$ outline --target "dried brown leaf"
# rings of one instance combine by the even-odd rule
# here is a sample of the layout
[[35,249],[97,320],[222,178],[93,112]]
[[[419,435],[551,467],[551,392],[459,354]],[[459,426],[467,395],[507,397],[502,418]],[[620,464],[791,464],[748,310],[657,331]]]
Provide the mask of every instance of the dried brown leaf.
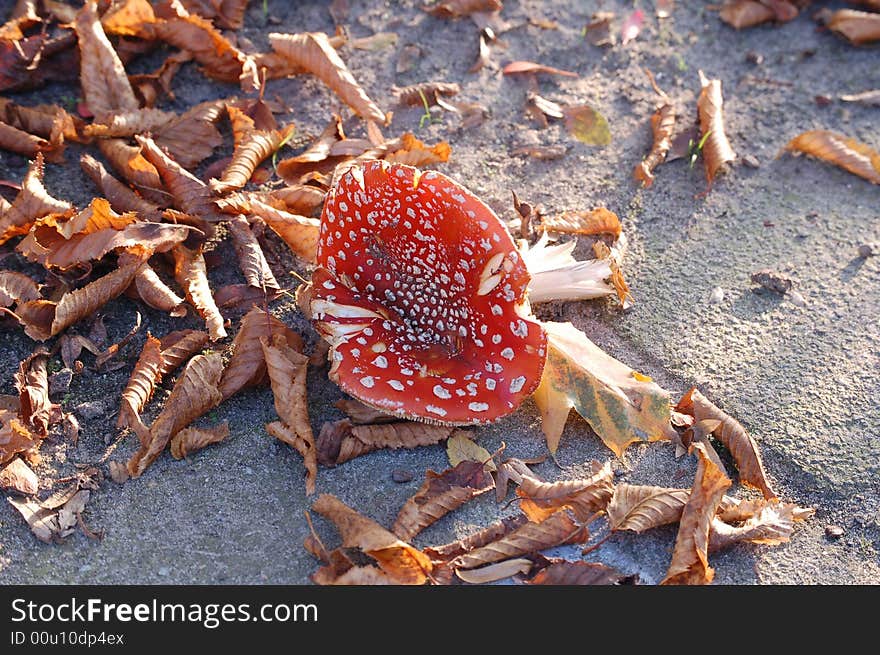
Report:
[[289,34],[269,33],[269,41],[274,51],[284,57],[295,66],[304,69],[319,78],[362,118],[385,124],[385,114],[369,97],[353,76],[341,58],[331,44],[327,35],[321,32],[311,32],[298,34]]
[[530,501],[540,508],[546,510],[555,510],[564,506],[570,507],[578,521],[586,521],[595,513],[606,508],[614,490],[613,477],[610,462],[602,464],[593,460],[592,465],[593,474],[588,478],[572,480],[562,480],[555,482],[545,482],[531,476],[523,476],[519,482],[518,495]]
[[756,0],[731,0],[724,3],[719,12],[720,19],[736,29],[743,29],[774,20],[776,15],[769,4]]
[[460,87],[457,83],[439,82],[423,82],[394,89],[394,93],[398,100],[399,104],[410,106],[424,106],[425,102],[429,106],[437,104],[437,97],[455,95],[460,92]]
[[696,422],[707,420],[720,421],[718,427],[713,430],[713,435],[727,447],[736,462],[742,483],[760,490],[768,500],[776,497],[767,478],[758,444],[746,431],[740,423],[717,407],[695,388],[691,388],[682,398],[676,407],[677,411],[693,416]]
[[302,340],[300,336],[280,320],[258,307],[253,307],[242,319],[237,333],[230,347],[231,355],[223,373],[219,388],[224,400],[243,388],[262,384],[267,381],[267,372],[261,339],[274,340],[275,335],[282,335],[289,347],[298,352],[302,352]]
[[129,427],[138,435],[142,445],[147,445],[149,434],[148,430],[141,421],[139,414],[151,397],[162,376],[162,369],[164,364],[160,341],[148,333],[147,339],[121,396],[121,403],[117,425],[118,429]]
[[428,4],[422,7],[424,11],[438,18],[453,19],[460,18],[478,12],[491,12],[500,11],[503,5],[501,0],[441,0],[440,2]]
[[510,156],[519,156],[524,155],[540,161],[550,161],[562,158],[567,152],[566,146],[560,144],[552,146],[531,146],[529,145],[518,147],[510,151]]
[[187,364],[174,386],[160,413],[150,427],[149,432],[150,440],[137,451],[128,462],[127,467],[132,477],[139,477],[146,469],[163,451],[173,436],[197,418],[219,404],[223,400],[218,387],[223,368],[222,356],[218,353],[195,355]]
[[223,441],[229,436],[230,432],[228,422],[224,422],[211,428],[201,428],[193,427],[185,428],[176,433],[171,439],[170,448],[171,455],[176,459],[183,459],[209,445]]
[[44,348],[40,348],[19,363],[18,371],[13,375],[16,388],[19,394],[19,415],[23,423],[42,437],[46,435],[50,424],[54,406],[49,397],[47,365],[50,354]]
[[815,510],[811,508],[802,508],[790,503],[781,503],[777,499],[763,503],[760,509],[740,526],[732,526],[722,520],[719,515],[713,519],[709,539],[708,552],[715,552],[740,542],[746,542],[772,546],[787,542],[794,530],[796,522],[805,520],[814,514]]
[[139,108],[131,111],[117,112],[103,116],[101,121],[97,120],[86,126],[83,131],[85,136],[94,138],[129,137],[141,133],[155,132],[175,117],[173,113],[153,108]]
[[172,195],[164,189],[162,180],[155,166],[145,159],[140,146],[131,146],[123,139],[102,139],[97,141],[97,147],[115,171],[132,184],[143,197],[161,207],[169,207],[172,202]]
[[353,425],[347,418],[339,421],[325,423],[322,427],[317,439],[318,461],[324,466],[334,466],[377,449],[388,448],[412,448],[439,443],[449,437],[456,428],[452,426],[436,425],[405,421],[384,424],[362,425]]
[[351,398],[344,398],[335,402],[334,406],[344,412],[355,425],[366,424],[391,422],[395,422],[400,419],[395,416],[366,405],[355,399]]
[[435,563],[448,562],[464,554],[499,540],[523,526],[528,522],[528,517],[522,514],[504,518],[491,524],[468,536],[451,543],[426,548],[424,551]]
[[313,505],[313,509],[332,521],[340,532],[344,546],[358,548],[378,562],[379,567],[399,584],[425,584],[433,568],[431,560],[423,553],[400,539],[377,523],[359,514],[332,495],[323,494],[318,497]]
[[529,74],[543,73],[571,77],[578,77],[578,74],[570,71],[562,70],[555,68],[528,61],[515,61],[506,65],[502,70],[504,75],[531,73]]
[[19,418],[16,411],[5,409],[0,409],[0,464],[6,463],[16,454],[20,452],[26,453],[34,451],[40,446],[40,436],[32,432]]
[[185,169],[191,169],[213,154],[214,149],[222,144],[222,137],[216,125],[222,115],[224,105],[223,101],[206,101],[194,106],[179,116],[174,117],[159,128],[153,131],[152,136],[159,147],[164,148],[175,161]]
[[[185,300],[179,296],[163,281],[149,264],[145,264],[138,272],[130,289],[134,291],[138,298],[151,307],[168,313],[174,317],[180,317],[186,314]],[[121,263],[127,260],[128,254],[122,253],[119,258]]]
[[10,497],[6,500],[21,514],[36,537],[41,541],[47,543],[51,543],[56,535],[60,530],[57,519],[56,512],[42,508],[37,502],[22,498],[16,498]]
[[845,38],[855,45],[861,45],[880,40],[880,14],[848,9],[840,9],[834,12],[826,24],[831,31]]
[[701,134],[701,139],[703,143],[702,154],[704,162],[707,180],[711,184],[719,170],[727,163],[735,160],[736,156],[725,134],[722,109],[723,101],[720,80],[707,78],[701,70],[699,72],[702,89],[697,102]]
[[269,131],[253,130],[246,136],[237,141],[231,162],[219,180],[212,180],[210,185],[214,193],[220,195],[224,193],[244,187],[250,179],[259,164],[275,152],[290,139],[294,131],[294,125],[290,124],[283,129]]
[[171,250],[175,260],[175,278],[180,286],[184,289],[187,299],[205,320],[208,332],[212,341],[224,338],[228,335],[224,326],[224,319],[216,305],[209,286],[205,261],[200,250],[191,250],[182,245],[178,244]]
[[9,307],[16,303],[37,300],[40,296],[40,286],[28,276],[20,272],[8,270],[0,270],[0,307]]
[[4,243],[12,237],[27,233],[34,221],[47,215],[72,213],[72,206],[67,202],[58,200],[49,195],[42,183],[43,175],[43,155],[39,152],[32,162],[21,185],[21,189],[9,208],[0,215],[0,244]]
[[869,146],[852,138],[827,130],[812,130],[803,133],[794,138],[786,145],[784,150],[799,153],[804,153],[836,165],[875,184],[880,184],[880,153]]
[[54,143],[0,121],[0,148],[30,157],[34,157],[38,153],[42,153],[47,160],[53,162],[63,161],[63,144]]
[[89,0],[77,14],[74,26],[77,35],[80,53],[80,80],[86,104],[97,118],[116,112],[136,111],[139,105],[126,75],[124,67],[112,45],[106,35],[98,17],[96,1]]
[[218,307],[225,310],[231,310],[243,313],[254,307],[264,307],[282,295],[282,289],[259,289],[247,284],[230,284],[215,289],[213,294]]
[[80,158],[81,169],[92,179],[102,196],[108,200],[112,208],[118,212],[135,212],[142,220],[159,222],[162,218],[161,211],[157,205],[143,198],[127,186],[120,182],[108,172],[102,164],[89,154],[85,153]]
[[461,430],[457,430],[447,439],[446,448],[447,456],[451,465],[455,466],[464,461],[477,462],[481,464],[489,471],[496,471],[497,467],[492,458],[492,456],[487,450],[470,439],[465,431]]
[[549,564],[529,579],[528,584],[565,586],[578,585],[615,585],[628,583],[630,577],[613,568],[600,563],[551,559]]
[[243,25],[245,13],[249,0],[181,0],[182,4],[190,12],[211,20],[220,27],[226,29],[240,29]]
[[585,542],[590,533],[585,526],[580,525],[569,508],[562,507],[540,522],[530,521],[496,541],[470,551],[462,555],[455,560],[456,569],[468,569],[511,558],[539,552],[545,549],[566,544]]
[[255,194],[256,198],[273,206],[291,213],[307,216],[313,215],[323,204],[326,195],[325,191],[314,186],[298,185],[292,185],[274,190],[265,194]]
[[253,234],[246,219],[241,214],[228,222],[228,229],[234,243],[239,265],[248,284],[259,289],[276,289],[280,288],[260,246],[256,238]]
[[854,102],[872,106],[880,106],[880,89],[875,89],[853,94],[840,95],[840,100],[846,102]]
[[16,312],[24,324],[26,334],[36,341],[44,341],[84,318],[93,315],[95,311],[111,300],[122,294],[133,280],[144,260],[137,257],[132,263],[121,266],[81,288],[64,294],[59,301],[37,300],[21,304],[17,307]]
[[402,135],[399,149],[388,152],[384,157],[385,160],[417,167],[421,167],[429,165],[448,161],[452,149],[447,142],[442,141],[433,146],[428,146],[409,132]]
[[463,461],[453,467],[442,472],[427,471],[425,481],[418,491],[404,503],[391,529],[402,540],[409,541],[425,528],[473,498],[494,488],[494,481],[481,462]]
[[714,576],[714,570],[708,565],[708,549],[710,525],[726,489],[731,486],[731,482],[711,460],[707,454],[703,443],[697,442],[690,447],[697,452],[698,464],[694,483],[687,503],[683,509],[671,562],[666,576],[660,584],[710,584]]
[[319,235],[320,220],[315,218],[295,214],[279,209],[255,199],[251,199],[249,203],[250,215],[256,216],[263,220],[284,242],[291,250],[295,254],[308,262],[315,262]]
[[623,483],[615,485],[613,495],[606,509],[611,530],[629,530],[639,533],[658,526],[678,522],[690,495],[690,490],[641,485],[633,485]]
[[619,219],[615,213],[603,207],[599,207],[589,211],[566,211],[556,215],[543,217],[541,225],[543,229],[553,232],[591,236],[605,234],[612,235],[615,239],[619,237],[622,231],[622,227]]
[[24,495],[32,495],[36,494],[39,488],[39,481],[36,475],[30,467],[21,458],[17,457],[11,461],[0,469],[0,488],[9,491],[15,491]]
[[526,574],[531,570],[533,563],[530,559],[524,558],[515,558],[506,560],[478,568],[472,569],[456,569],[455,572],[458,578],[469,584],[486,584],[504,579],[520,574]]
[[664,94],[662,101],[651,118],[651,125],[653,136],[653,141],[649,154],[634,168],[633,175],[635,179],[641,181],[644,187],[650,187],[654,179],[653,170],[666,159],[667,154],[672,146],[672,138],[675,126],[676,116],[674,106]]

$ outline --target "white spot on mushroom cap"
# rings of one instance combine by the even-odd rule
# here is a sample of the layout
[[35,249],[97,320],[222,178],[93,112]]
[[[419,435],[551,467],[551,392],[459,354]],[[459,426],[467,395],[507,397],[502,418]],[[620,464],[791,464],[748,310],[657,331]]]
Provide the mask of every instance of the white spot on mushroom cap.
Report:
[[469,409],[474,412],[483,412],[489,410],[489,404],[485,403],[470,402],[468,406]]
[[403,384],[400,381],[391,379],[393,380],[388,380],[387,383],[394,389],[398,391],[403,391],[405,388]]
[[362,378],[361,377],[360,382],[363,386],[367,388],[372,388],[376,382],[372,376],[366,376]]
[[451,398],[451,393],[445,388],[438,384],[433,387],[433,394],[442,399],[447,399]]
[[382,355],[378,355],[372,362],[373,364],[379,368],[383,368],[383,369],[388,367],[388,362],[386,357]]
[[514,352],[511,347],[507,347],[500,352],[501,356],[510,361],[514,358]]
[[425,409],[429,412],[436,414],[440,416],[445,416],[448,412],[443,408],[431,405],[426,405]]
[[511,393],[518,393],[523,387],[526,381],[525,376],[518,376],[512,380],[510,384],[509,389]]

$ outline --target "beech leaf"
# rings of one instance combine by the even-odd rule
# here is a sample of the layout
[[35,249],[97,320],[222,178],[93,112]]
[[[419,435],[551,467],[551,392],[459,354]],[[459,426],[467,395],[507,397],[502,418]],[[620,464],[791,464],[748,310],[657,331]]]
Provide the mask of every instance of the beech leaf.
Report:
[[698,71],[702,88],[697,103],[701,131],[702,153],[707,180],[711,184],[719,170],[726,164],[734,160],[736,155],[729,142],[725,133],[722,109],[723,101],[720,80],[707,78],[702,71]]
[[857,140],[828,130],[811,130],[798,135],[785,146],[784,150],[809,155],[836,165],[875,184],[880,184],[880,152]]
[[652,528],[672,523],[678,522],[690,495],[690,490],[621,483],[615,485],[613,495],[607,507],[607,515],[611,529],[615,531],[629,530],[639,533]]
[[425,424],[417,422],[401,421],[391,423],[367,425],[353,425],[350,420],[344,419],[339,421],[324,423],[317,438],[318,461],[325,466],[334,466],[378,449],[387,448],[404,448],[411,449],[416,447],[436,444],[448,438],[455,431],[455,426]]
[[206,321],[207,329],[212,341],[224,338],[228,335],[224,326],[224,319],[216,305],[209,286],[205,261],[200,250],[190,250],[179,243],[171,250],[175,260],[175,277],[178,283],[185,290],[187,299]]
[[211,444],[218,443],[226,439],[230,433],[228,422],[224,422],[211,428],[198,428],[194,427],[184,428],[172,437],[170,448],[171,455],[176,459],[183,459]]

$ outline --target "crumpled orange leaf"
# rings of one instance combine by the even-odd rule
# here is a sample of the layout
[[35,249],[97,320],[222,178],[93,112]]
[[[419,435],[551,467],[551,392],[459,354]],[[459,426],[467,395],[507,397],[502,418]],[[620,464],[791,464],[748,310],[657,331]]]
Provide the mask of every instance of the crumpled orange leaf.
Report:
[[742,483],[760,490],[768,500],[777,497],[769,483],[757,442],[751,437],[740,423],[717,407],[694,387],[683,396],[676,407],[676,411],[693,416],[696,422],[711,420],[720,422],[712,434],[727,447],[736,462]]
[[77,14],[74,26],[77,35],[80,53],[80,80],[86,104],[94,115],[99,118],[114,112],[135,111],[140,107],[126,75],[124,67],[112,45],[106,35],[98,17],[97,4],[94,0],[89,0]]
[[439,2],[425,5],[421,8],[426,12],[438,18],[454,19],[469,15],[476,12],[493,12],[502,10],[502,0],[442,0]]
[[240,215],[228,221],[228,229],[233,241],[240,268],[248,284],[258,289],[276,289],[280,288],[259,244],[244,216]]
[[224,319],[217,307],[210,289],[205,261],[201,250],[191,250],[178,243],[171,251],[174,256],[175,264],[175,278],[180,286],[184,289],[187,299],[205,320],[208,331],[212,341],[224,338],[228,335],[224,326]]
[[322,206],[326,196],[326,191],[310,185],[291,185],[263,193],[254,193],[254,197],[276,208],[304,216],[312,216]]
[[425,584],[433,568],[431,560],[421,551],[406,543],[377,523],[359,514],[332,495],[322,493],[313,504],[313,509],[333,522],[340,532],[344,546],[361,549],[364,553],[376,560],[380,568],[399,584]]
[[745,542],[767,545],[777,545],[789,541],[797,522],[805,520],[815,513],[814,508],[802,508],[790,503],[782,503],[777,500],[765,502],[756,513],[739,526],[730,525],[717,516],[712,520],[708,551],[713,552],[726,548],[736,543]]
[[139,477],[146,469],[161,453],[175,434],[222,401],[218,386],[223,367],[222,356],[218,353],[196,355],[189,361],[176,382],[160,413],[149,428],[149,441],[138,450],[127,463],[128,470],[132,477]]
[[77,264],[100,259],[110,251],[122,248],[153,252],[164,252],[185,240],[192,230],[187,226],[162,223],[137,221],[135,213],[118,214],[112,210],[107,199],[95,198],[89,206],[69,219],[60,221],[54,216],[38,219],[16,250],[30,260],[49,268],[67,269]]
[[613,495],[606,510],[611,529],[615,531],[629,530],[639,533],[658,526],[678,522],[690,495],[690,490],[621,483],[615,486]]
[[548,564],[529,579],[527,584],[564,586],[579,585],[615,585],[626,583],[630,577],[609,566],[599,563],[580,561],[570,561],[551,557]]
[[39,435],[32,432],[21,420],[16,412],[8,409],[0,409],[0,464],[6,463],[18,453],[32,451],[38,448],[41,440]]
[[209,445],[221,442],[229,436],[230,432],[228,422],[225,421],[219,425],[209,428],[188,427],[181,430],[172,437],[170,445],[171,456],[177,459],[183,459]]
[[451,151],[451,146],[447,142],[442,141],[433,146],[428,146],[418,139],[412,133],[404,133],[401,138],[400,148],[389,152],[384,156],[384,160],[420,167],[448,161]]
[[141,151],[144,158],[155,167],[165,187],[171,195],[175,207],[184,213],[198,217],[205,222],[217,221],[222,219],[213,203],[213,195],[210,189],[206,184],[183,167],[162,150],[152,138],[139,135],[135,137],[142,149]]
[[134,110],[107,114],[101,121],[97,120],[86,126],[83,131],[87,137],[98,137],[102,138],[117,137],[130,137],[136,134],[153,132],[165,125],[176,115],[170,112],[153,108],[139,108]]
[[721,81],[717,79],[708,79],[702,71],[698,71],[702,88],[697,102],[700,126],[703,143],[702,153],[707,180],[711,184],[719,170],[722,166],[736,159],[736,154],[732,148],[725,133],[722,108],[723,102],[721,87]]
[[270,342],[266,336],[261,337],[260,341],[273,394],[276,411],[282,421],[270,423],[266,426],[269,433],[295,448],[303,457],[307,474],[305,486],[307,495],[314,494],[317,472],[317,460],[315,440],[309,419],[306,380],[309,358],[288,345],[284,333],[274,333]]
[[9,208],[0,214],[0,244],[4,243],[12,237],[26,233],[35,220],[51,214],[72,212],[73,208],[71,204],[65,201],[58,200],[49,195],[42,183],[44,166],[42,154],[38,153],[36,157],[31,163],[23,181],[19,192]]
[[549,323],[542,323],[548,335],[548,355],[541,383],[533,396],[542,416],[542,425],[550,452],[555,453],[571,407],[583,416],[606,445],[620,458],[628,444],[638,441],[673,440],[678,436],[670,425],[669,394],[645,376],[637,373],[600,349],[570,323]]
[[39,489],[39,481],[36,475],[33,471],[20,457],[16,457],[11,461],[0,469],[0,488],[7,490],[12,490],[25,495],[33,495],[37,493]]
[[[633,169],[633,177],[642,182],[643,187],[650,187],[654,179],[654,169],[664,161],[672,145],[672,141],[676,120],[676,114],[674,106],[666,94],[661,92],[655,84],[660,100],[654,113],[651,118],[651,125],[653,137],[653,142],[648,155]],[[653,75],[651,79],[653,84]]]
[[804,153],[836,165],[875,184],[880,184],[880,152],[857,140],[828,130],[811,130],[798,135],[785,146],[784,150],[799,153]]
[[317,245],[319,238],[320,219],[298,215],[279,209],[255,199],[248,201],[249,215],[260,217],[284,242],[291,250],[295,254],[304,260],[312,263],[316,262]]
[[[129,295],[133,294],[150,307],[169,313],[172,317],[180,317],[186,314],[186,307],[184,298],[182,298],[163,281],[149,264],[144,264],[137,274],[131,286],[128,291]],[[134,256],[127,253],[120,253],[119,258],[120,263],[127,261],[129,257]]]
[[518,556],[530,554],[561,545],[585,542],[589,536],[589,530],[578,522],[570,508],[562,507],[539,522],[531,520],[499,539],[484,546],[472,550],[458,557],[454,563],[456,568],[469,569]]
[[622,227],[618,215],[604,207],[599,207],[588,211],[566,211],[556,215],[543,217],[541,227],[548,231],[569,234],[574,234],[590,236],[605,234],[611,234],[615,239],[619,237],[622,231]]
[[428,547],[424,551],[436,564],[449,562],[464,554],[499,540],[526,524],[530,520],[522,513],[511,516],[505,517],[488,525],[466,537],[446,544]]
[[710,526],[725,491],[731,486],[731,482],[706,454],[705,445],[696,441],[691,448],[697,452],[698,462],[695,480],[687,503],[683,509],[671,562],[665,578],[660,584],[664,585],[677,584],[710,584],[714,577],[714,570],[708,565],[708,549]]
[[591,465],[592,475],[588,478],[572,480],[562,480],[554,482],[545,482],[534,476],[522,476],[518,483],[517,495],[521,498],[529,501],[536,507],[546,511],[554,511],[564,506],[570,507],[578,521],[585,521],[598,511],[605,509],[614,491],[613,477],[610,462],[601,463],[593,461]]
[[247,6],[250,0],[181,0],[182,4],[190,12],[212,20],[218,27],[235,30],[242,27]]
[[214,149],[222,144],[222,137],[216,125],[223,113],[224,102],[211,100],[200,103],[192,107],[181,115],[172,117],[171,120],[152,132],[152,136],[158,146],[167,150],[170,156],[181,166],[186,169],[191,169],[213,154]]
[[42,153],[47,160],[53,162],[63,161],[63,148],[61,144],[51,142],[0,121],[0,148],[29,157],[33,157],[38,153]]
[[59,301],[35,300],[20,304],[15,310],[25,327],[25,333],[34,340],[43,341],[58,334],[63,330],[86,317],[93,315],[96,310],[125,291],[132,281],[145,259],[137,258],[129,264],[119,267],[102,277],[97,279],[81,288],[65,293]]
[[559,69],[528,61],[515,61],[508,64],[501,70],[504,75],[531,73],[543,73],[571,77],[578,77],[578,74],[573,72]]
[[269,41],[274,51],[284,57],[294,65],[303,69],[316,76],[354,110],[354,112],[366,120],[370,120],[380,124],[385,123],[385,115],[358,83],[332,45],[327,35],[321,31],[296,34],[269,33]]
[[0,270],[0,307],[9,307],[15,303],[32,301],[40,297],[39,285],[27,275],[16,271],[6,270]]
[[46,436],[53,412],[57,407],[51,401],[49,397],[47,365],[49,357],[48,351],[43,348],[39,348],[20,363],[18,370],[14,375],[15,386],[19,394],[19,416],[24,424],[41,436]]
[[855,45],[861,45],[880,40],[880,14],[848,9],[839,9],[832,14],[826,25],[833,32],[845,38]]
[[82,141],[80,131],[82,127],[82,121],[76,118],[57,105],[40,105],[28,106],[19,104],[4,98],[0,98],[0,121],[24,131],[44,138],[53,144],[61,145],[65,141]]
[[340,464],[377,449],[388,448],[412,448],[439,443],[449,437],[456,428],[454,426],[436,425],[405,421],[390,423],[366,425],[354,425],[347,418],[339,421],[324,423],[317,438],[318,460],[321,464],[330,467]]
[[118,212],[136,212],[141,220],[158,222],[162,220],[161,210],[157,205],[143,198],[130,188],[111,175],[102,164],[88,153],[84,153],[81,157],[80,162],[81,168],[92,180],[103,197],[107,199],[114,210]]
[[219,388],[224,400],[243,388],[262,384],[267,381],[267,369],[261,339],[266,338],[272,341],[276,335],[281,335],[289,347],[298,352],[302,352],[302,339],[298,334],[277,318],[255,306],[242,318],[239,328],[230,347],[231,355],[223,373]]
[[352,398],[342,398],[334,403],[334,406],[344,412],[354,424],[367,424],[387,422],[395,422],[399,420],[396,416],[391,415],[364,404],[357,400]]
[[164,189],[162,180],[155,166],[144,158],[141,146],[130,146],[125,139],[101,139],[97,141],[97,148],[107,160],[113,169],[132,184],[143,197],[161,207],[167,207],[171,205],[172,197],[170,193]]
[[728,0],[721,8],[719,13],[720,19],[738,30],[771,21],[786,22],[791,20],[797,16],[799,11],[796,5],[786,0]]
[[424,482],[418,491],[407,500],[399,512],[391,531],[405,541],[409,541],[425,528],[473,498],[494,489],[494,480],[481,462],[463,461],[453,467],[440,473],[428,470]]

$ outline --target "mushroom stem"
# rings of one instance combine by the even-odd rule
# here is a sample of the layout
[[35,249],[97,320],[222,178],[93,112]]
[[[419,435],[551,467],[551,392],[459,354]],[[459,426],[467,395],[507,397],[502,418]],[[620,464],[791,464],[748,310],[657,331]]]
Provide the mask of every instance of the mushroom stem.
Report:
[[619,263],[625,243],[623,234],[608,256],[584,261],[575,260],[572,253],[576,244],[574,240],[564,243],[549,245],[546,231],[532,248],[525,246],[520,250],[531,276],[528,288],[529,299],[532,304],[546,302],[553,300],[581,300],[597,298],[615,294],[616,289],[612,281],[615,266]]

